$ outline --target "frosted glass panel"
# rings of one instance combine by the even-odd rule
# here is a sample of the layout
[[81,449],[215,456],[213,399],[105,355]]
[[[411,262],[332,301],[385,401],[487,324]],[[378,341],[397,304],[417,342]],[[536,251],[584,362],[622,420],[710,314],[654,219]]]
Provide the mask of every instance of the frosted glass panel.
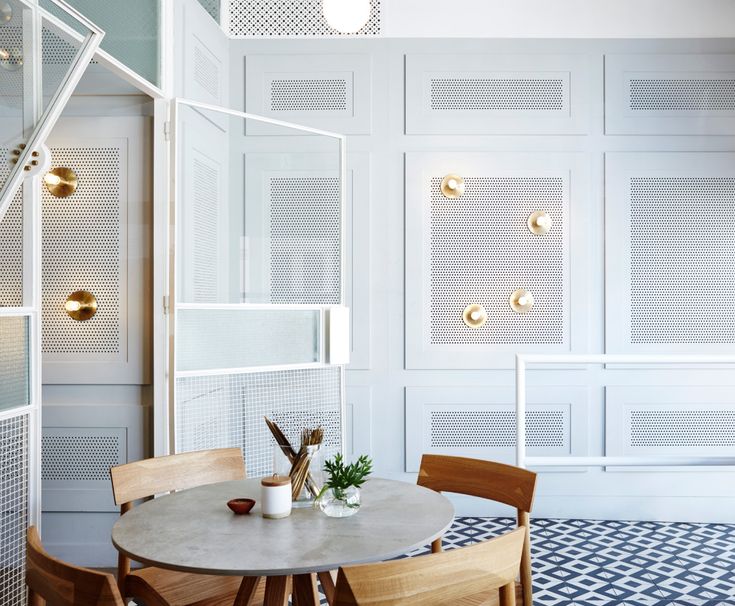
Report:
[[8,409],[28,405],[30,401],[29,337],[28,317],[0,317],[0,410]]
[[178,311],[176,341],[177,371],[190,371],[225,368],[239,368],[272,365],[298,364],[318,362],[320,357],[320,312],[313,310],[254,310],[242,309],[232,310],[184,309]]
[[[177,128],[178,155],[177,180],[179,193],[177,219],[178,301],[188,303],[244,303],[332,305],[341,303],[342,274],[341,259],[342,199],[340,175],[340,138],[313,134],[298,129],[234,117],[220,112],[181,106]],[[310,153],[294,152],[295,139],[302,143],[307,139]]]
[[[69,4],[106,32],[101,44],[101,48],[141,76],[154,84],[159,85],[160,47],[159,41],[160,23],[160,0],[124,0],[126,2],[94,0],[66,0]],[[51,12],[62,18],[58,8],[54,7],[48,0],[42,0],[41,5]]]

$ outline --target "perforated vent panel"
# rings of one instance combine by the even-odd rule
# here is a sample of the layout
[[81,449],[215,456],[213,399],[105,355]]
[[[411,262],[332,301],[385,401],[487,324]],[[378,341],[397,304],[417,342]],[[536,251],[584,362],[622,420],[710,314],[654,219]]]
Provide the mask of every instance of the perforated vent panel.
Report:
[[[430,339],[431,344],[561,344],[564,340],[565,269],[564,248],[564,180],[560,177],[465,177],[465,194],[455,201],[444,197],[440,192],[441,176],[431,179],[430,236]],[[553,220],[553,229],[543,237],[534,236],[526,227],[527,216],[539,209],[545,210]],[[510,295],[518,288],[528,289],[534,295],[535,305],[528,314],[517,314],[509,306]],[[466,306],[473,303],[482,304],[490,317],[482,328],[468,328],[461,319]]]
[[193,299],[195,303],[213,302],[217,301],[218,274],[219,276],[217,247],[219,243],[218,233],[219,213],[218,201],[219,197],[219,176],[217,168],[196,157],[193,161],[193,188],[192,211],[193,239],[189,244],[192,249]]
[[475,110],[518,111],[562,111],[567,109],[566,102],[565,80],[559,79],[497,77],[495,78],[431,78],[430,104],[431,110]]
[[220,87],[220,70],[218,65],[212,61],[200,47],[196,46],[194,49],[194,80],[210,95],[215,99],[219,99]]
[[282,111],[290,112],[297,111],[345,111],[348,107],[347,89],[348,83],[346,79],[273,79],[270,84],[270,109],[275,112]]
[[[735,214],[735,177],[632,177],[630,181],[631,271],[631,343],[701,343],[724,344],[735,342],[735,307],[728,303],[735,299],[735,242],[732,236],[732,228],[724,218]],[[666,217],[678,217],[675,227],[665,225]]]
[[27,602],[25,580],[25,553],[26,531],[29,521],[28,513],[29,501],[29,478],[28,417],[24,415],[0,421],[0,546],[0,605],[5,606],[24,606]]
[[[52,166],[70,167],[77,173],[79,184],[75,193],[66,198],[55,198],[43,187],[43,352],[50,354],[118,354],[122,352],[121,305],[125,239],[123,230],[124,212],[122,193],[121,155],[125,152],[121,147],[67,147],[52,149]],[[74,321],[63,311],[66,298],[75,290],[87,290],[97,297],[98,309],[95,317],[83,322]]]
[[735,446],[735,410],[709,410],[704,408],[693,410],[674,409],[670,410],[630,410],[630,445],[634,447],[730,447]]
[[110,467],[124,463],[124,445],[118,433],[111,433],[108,428],[90,429],[44,428],[42,439],[42,481],[109,481],[109,471]]
[[22,406],[30,404],[29,377],[29,325],[27,317],[0,317],[0,410]]
[[[330,27],[324,18],[322,12],[321,0],[231,0],[230,8],[229,34],[234,37],[287,37],[340,36],[344,35]],[[381,28],[380,0],[371,0],[371,13],[368,23],[355,35],[362,36],[375,36],[380,34]]]
[[336,304],[340,303],[340,255],[340,217],[341,211],[339,179],[326,177],[272,177],[269,181],[270,196],[271,286],[271,303]]
[[[514,447],[516,443],[516,416],[513,410],[454,410],[432,411],[430,415],[430,443],[432,448],[501,448]],[[526,435],[526,446],[531,447],[544,447],[549,448],[565,446],[565,414],[559,410],[529,410],[527,414]]]
[[336,367],[328,368],[186,378],[176,379],[176,451],[181,452],[223,447],[242,447],[249,475],[258,477],[272,472],[273,450],[274,441],[263,419],[264,415],[277,421],[292,442],[297,443],[301,429],[320,425],[324,427],[327,456],[331,456],[339,450],[341,442],[341,370]]
[[[18,190],[0,223],[0,307],[18,307],[23,305],[23,224],[22,185]],[[4,183],[9,173],[8,166],[8,148],[0,148],[0,183]]]
[[697,79],[675,78],[669,79],[655,78],[629,79],[629,106],[631,110],[638,111],[731,111],[735,110],[735,74],[732,78],[712,79]]

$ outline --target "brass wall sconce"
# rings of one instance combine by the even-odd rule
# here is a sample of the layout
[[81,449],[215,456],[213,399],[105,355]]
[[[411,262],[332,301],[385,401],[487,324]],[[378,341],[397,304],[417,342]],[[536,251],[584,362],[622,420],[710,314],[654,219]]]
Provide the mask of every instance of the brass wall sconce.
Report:
[[528,229],[533,233],[537,235],[542,235],[548,233],[553,225],[553,221],[546,211],[536,211],[529,216],[527,222]]
[[0,48],[0,68],[1,68],[9,72],[14,72],[19,70],[23,65],[23,55],[21,50],[9,48]]
[[534,304],[534,299],[531,293],[525,289],[519,289],[513,292],[509,300],[510,307],[517,313],[526,313],[530,311]]
[[462,316],[463,321],[469,328],[481,328],[487,321],[488,317],[485,308],[479,304],[470,304],[464,310]]
[[77,321],[86,321],[93,317],[97,311],[97,302],[96,298],[91,292],[80,290],[70,294],[65,303],[65,311],[71,318]]
[[11,6],[8,2],[4,1],[0,3],[0,24],[5,24],[12,20],[13,14],[13,10]]
[[64,167],[57,167],[48,172],[44,177],[44,184],[50,193],[57,198],[64,198],[70,196],[76,191],[78,184],[78,179],[76,173],[71,169]]
[[454,174],[449,174],[444,177],[440,185],[441,192],[446,198],[457,199],[463,195],[465,188],[464,180],[461,176]]

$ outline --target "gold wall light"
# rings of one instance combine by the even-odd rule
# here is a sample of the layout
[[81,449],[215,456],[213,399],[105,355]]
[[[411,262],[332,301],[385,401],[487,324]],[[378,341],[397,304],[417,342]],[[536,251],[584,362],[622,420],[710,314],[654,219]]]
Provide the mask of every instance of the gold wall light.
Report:
[[464,310],[462,316],[463,321],[469,328],[481,328],[487,321],[488,317],[485,308],[479,304],[470,304]]
[[0,2],[0,24],[4,24],[12,20],[13,14],[13,10],[11,6],[7,1],[2,1],[4,2]]
[[542,235],[548,233],[553,225],[553,221],[546,211],[535,211],[528,217],[527,224],[529,230],[536,235]]
[[65,303],[65,311],[71,318],[77,321],[86,321],[93,317],[97,311],[97,302],[96,298],[91,292],[80,290],[70,294]]
[[463,195],[465,188],[464,180],[461,176],[454,174],[449,174],[444,177],[440,185],[441,193],[446,197],[452,199],[456,199]]
[[78,179],[76,173],[71,169],[64,167],[57,167],[48,172],[44,177],[44,183],[49,192],[54,196],[58,198],[64,198],[70,196],[76,191],[78,184]]
[[513,292],[509,300],[509,304],[514,311],[518,313],[526,313],[530,311],[534,304],[534,299],[531,293],[525,289],[519,289]]

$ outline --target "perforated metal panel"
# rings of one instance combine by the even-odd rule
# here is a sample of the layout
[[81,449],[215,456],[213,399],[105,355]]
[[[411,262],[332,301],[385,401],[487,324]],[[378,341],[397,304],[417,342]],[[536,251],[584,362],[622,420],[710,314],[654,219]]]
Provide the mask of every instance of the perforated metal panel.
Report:
[[26,531],[29,521],[29,420],[27,414],[0,421],[0,546],[0,605],[5,606],[24,606],[27,602],[27,594],[25,582],[25,555]]
[[[564,342],[565,270],[564,235],[565,180],[561,177],[531,176],[465,176],[465,195],[455,200],[444,197],[440,190],[443,175],[431,178],[429,217],[430,241],[429,310],[430,344],[560,344]],[[542,238],[532,234],[526,227],[527,216],[542,208],[552,217],[554,228]],[[527,314],[514,313],[508,302],[511,294],[518,288],[530,289],[536,302],[533,309]],[[488,313],[489,321],[482,328],[470,328],[462,321],[462,313],[466,306],[475,303],[483,305]]]
[[560,78],[516,78],[499,76],[483,78],[430,78],[430,105],[432,110],[468,110],[501,111],[568,111],[568,82]]
[[[21,185],[0,222],[0,307],[18,307],[23,305],[23,265],[24,261],[23,238],[23,212],[22,195],[23,189]],[[0,148],[0,183],[4,182],[8,174],[8,148]]]
[[30,404],[30,395],[29,378],[30,374],[29,363],[29,322],[28,317],[0,317],[0,410],[23,406]]
[[432,53],[428,54],[407,54],[406,59],[406,102],[405,118],[407,134],[552,134],[556,133],[573,134],[583,133],[587,131],[586,114],[588,110],[590,66],[583,56],[544,54],[531,55],[517,54]]
[[270,84],[270,109],[275,112],[282,111],[344,111],[348,109],[348,81],[344,78],[328,79],[330,78],[314,79],[302,78],[304,79],[274,79]]
[[273,176],[269,181],[270,221],[270,263],[271,303],[336,304],[340,303],[341,273],[341,199],[339,178],[326,177],[283,177]]
[[193,303],[217,302],[218,275],[218,266],[219,261],[218,252],[219,238],[218,234],[219,216],[219,176],[218,167],[195,156],[193,160],[193,181],[194,187],[191,200],[191,209],[193,237],[190,244],[192,250],[191,261]]
[[328,368],[183,378],[176,379],[176,451],[182,452],[221,447],[242,447],[249,475],[258,477],[272,472],[274,441],[263,419],[264,415],[277,421],[294,445],[298,442],[301,429],[320,425],[324,427],[326,451],[329,457],[340,449],[341,441],[341,426],[342,370],[336,366]]
[[196,46],[194,50],[194,80],[210,95],[216,99],[219,99],[220,87],[220,66],[213,62],[200,46]]
[[[231,0],[229,7],[230,16],[229,32],[232,37],[287,37],[342,36],[343,34],[331,28],[323,17],[321,0]],[[371,11],[369,21],[356,35],[361,36],[375,36],[381,33],[381,7],[380,0],[371,0]]]
[[[631,249],[631,343],[735,343],[735,309],[724,302],[735,300],[735,242],[732,238],[732,229],[723,218],[735,214],[735,177],[635,177],[630,179]],[[675,230],[662,229],[661,220],[671,216],[682,218]]]
[[[117,355],[124,354],[123,303],[126,250],[123,160],[126,156],[124,144],[103,146],[52,148],[52,166],[70,167],[77,173],[79,184],[75,193],[66,198],[55,198],[43,189],[43,324],[42,346],[44,354]],[[87,290],[97,297],[98,309],[95,317],[83,322],[76,322],[63,311],[67,296],[77,290]]]
[[677,409],[660,409],[652,410],[644,408],[630,410],[630,427],[629,439],[631,447],[690,447],[735,446],[735,408],[731,410],[711,410],[704,407],[695,410]]
[[706,134],[721,135],[735,133],[735,54],[683,54],[608,55],[605,60],[606,96],[605,118],[607,134]]
[[124,428],[55,428],[44,427],[42,439],[42,478],[43,482],[52,481],[73,482],[84,481],[109,482],[109,468],[124,463],[126,449]]

